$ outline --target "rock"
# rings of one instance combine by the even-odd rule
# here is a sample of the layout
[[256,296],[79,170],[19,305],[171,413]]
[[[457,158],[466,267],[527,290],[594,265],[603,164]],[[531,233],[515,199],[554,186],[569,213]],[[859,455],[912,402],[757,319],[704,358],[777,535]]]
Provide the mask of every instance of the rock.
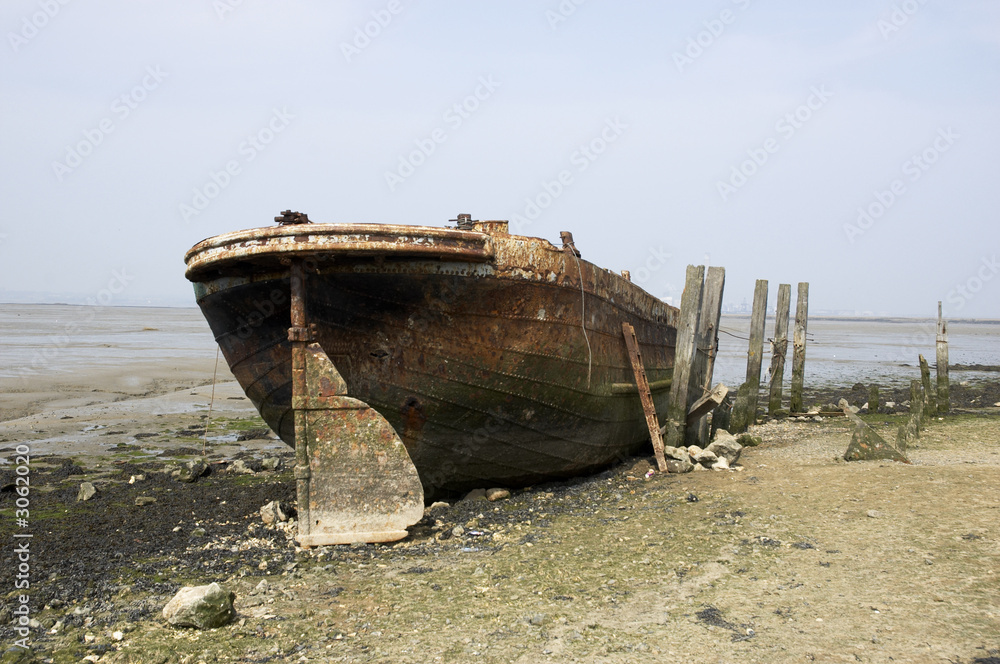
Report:
[[122,641],[124,638],[124,633],[121,631],[116,631],[112,633],[112,638],[116,641]]
[[823,417],[817,415],[812,418],[814,422],[823,422]]
[[197,527],[190,532],[191,536],[196,537],[203,537],[207,534],[205,528],[201,527]]
[[238,474],[255,474],[255,472],[250,468],[246,466],[245,462],[241,459],[238,459],[231,462],[227,467],[227,472]]
[[669,446],[664,446],[664,455],[666,459],[674,459],[680,461],[689,461],[690,454],[686,448],[673,447]]
[[687,448],[689,456],[693,459],[697,457],[699,453],[703,452],[702,448],[696,445],[692,445]]
[[459,537],[464,535],[465,531],[463,527],[457,524],[451,531],[452,537]]
[[694,457],[694,461],[702,466],[709,467],[718,460],[718,456],[710,450],[706,449],[700,452]]
[[875,510],[868,510],[866,515],[870,518],[880,518],[883,514],[879,511]]
[[266,457],[261,461],[261,465],[264,470],[275,472],[281,469],[282,465],[282,459],[278,457]]
[[441,511],[449,508],[450,507],[449,503],[441,501],[436,501],[429,506],[425,508],[424,513],[425,516],[430,516],[432,513]]
[[97,493],[96,487],[90,482],[84,482],[80,484],[77,501],[87,501],[94,497]]
[[742,446],[732,435],[724,431],[719,431],[715,440],[705,449],[714,453],[717,457],[726,458],[728,465],[731,466],[737,462],[741,454]]
[[470,502],[478,500],[487,500],[486,492],[485,489],[474,489],[465,495],[460,502]]
[[712,470],[728,470],[730,467],[726,457],[719,457],[716,462],[711,465]]
[[887,401],[885,405],[887,409],[891,409],[895,408],[896,404],[895,402],[891,401]]
[[737,442],[744,447],[756,447],[762,444],[762,437],[747,433],[743,433],[736,437]]
[[667,471],[671,473],[684,473],[691,472],[696,467],[688,459],[680,460],[672,458],[667,458],[666,461]]
[[532,615],[528,617],[528,623],[535,626],[540,626],[544,625],[549,622],[549,618],[547,614],[541,613],[537,613]]
[[507,489],[501,488],[491,488],[486,490],[485,496],[490,502],[494,502],[507,499],[511,494]]
[[169,624],[175,627],[192,627],[200,629],[208,629],[222,626],[230,622],[236,614],[233,605],[235,594],[217,583],[207,585],[194,587],[182,587],[163,609],[163,615]]
[[144,481],[147,477],[143,474],[139,474],[135,475],[131,475],[128,484],[134,484],[137,482]]
[[271,525],[275,523],[288,521],[289,517],[283,505],[278,501],[271,501],[260,508],[260,514],[264,524]]
[[134,502],[135,506],[141,507],[152,504],[156,502],[156,498],[151,496],[141,496],[136,498]]
[[179,469],[179,472],[176,478],[179,482],[191,483],[195,482],[198,478],[207,473],[208,467],[203,459],[193,459],[182,464]]
[[911,463],[902,452],[887,442],[869,426],[856,417],[855,429],[844,457],[845,461],[872,460],[892,460],[907,463]]

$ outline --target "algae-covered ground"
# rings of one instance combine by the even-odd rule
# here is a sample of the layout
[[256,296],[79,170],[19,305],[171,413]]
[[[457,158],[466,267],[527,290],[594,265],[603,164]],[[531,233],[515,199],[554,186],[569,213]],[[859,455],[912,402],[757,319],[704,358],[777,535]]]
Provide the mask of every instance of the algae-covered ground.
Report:
[[[263,525],[257,510],[267,501],[295,499],[290,471],[263,471],[259,459],[290,454],[265,440],[236,452],[225,433],[256,428],[254,417],[223,417],[216,445],[206,445],[215,472],[191,484],[181,484],[162,471],[185,455],[141,453],[145,444],[201,450],[197,439],[172,422],[130,449],[111,450],[97,471],[82,459],[78,468],[62,456],[37,459],[32,466],[32,610],[31,653],[38,661],[177,662],[687,662],[923,662],[1000,663],[1000,414],[991,409],[933,419],[909,454],[913,464],[842,461],[852,430],[842,418],[815,422],[777,422],[755,427],[764,444],[743,450],[742,470],[646,476],[651,460],[637,457],[595,477],[520,490],[501,502],[469,501],[433,508],[401,543],[297,549],[282,529]],[[236,592],[237,619],[228,626],[206,631],[172,629],[163,622],[159,611],[179,587],[219,581]],[[0,492],[0,540],[12,542],[14,493]],[[2,638],[7,646],[18,636],[9,629],[15,593],[4,591]],[[892,438],[900,417],[871,415],[868,421]],[[87,478],[100,488],[94,500],[76,502],[77,486]],[[256,474],[233,474],[224,469],[237,453]],[[13,567],[4,564],[0,584],[13,589]],[[139,495],[156,497],[153,505],[134,506]]]

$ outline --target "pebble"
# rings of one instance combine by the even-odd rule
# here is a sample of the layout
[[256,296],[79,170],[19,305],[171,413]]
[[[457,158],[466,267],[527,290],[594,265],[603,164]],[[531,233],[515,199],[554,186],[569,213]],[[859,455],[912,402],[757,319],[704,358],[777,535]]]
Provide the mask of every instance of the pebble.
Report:
[[490,502],[494,502],[510,498],[511,494],[507,489],[501,488],[491,488],[486,490],[485,495]]
[[139,507],[145,506],[156,502],[156,498],[149,496],[140,496],[135,499],[134,504]]
[[868,511],[867,512],[867,516],[871,518],[879,518],[883,516],[883,515],[880,511],[874,510],[870,510]]
[[87,501],[94,497],[97,493],[96,487],[90,482],[83,482],[80,486],[77,498],[77,501]]
[[458,525],[453,528],[451,532],[453,537],[459,537],[464,535],[465,531],[463,527]]
[[122,631],[117,631],[113,632],[112,637],[115,641],[121,641],[124,639],[124,635]]

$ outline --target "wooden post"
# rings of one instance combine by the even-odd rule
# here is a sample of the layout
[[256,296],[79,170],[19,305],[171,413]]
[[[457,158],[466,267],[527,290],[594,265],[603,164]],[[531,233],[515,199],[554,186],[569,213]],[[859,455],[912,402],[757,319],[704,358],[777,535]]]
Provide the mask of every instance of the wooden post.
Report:
[[[708,267],[703,292],[701,310],[698,321],[695,355],[692,370],[688,400],[689,412],[691,406],[711,390],[714,370],[714,364],[718,348],[718,328],[720,319],[725,278],[725,269],[721,267]],[[704,415],[692,426],[687,427],[685,441],[687,445],[697,445],[703,447],[709,442],[709,431],[708,416]]]
[[945,413],[950,410],[949,377],[949,367],[947,325],[942,314],[942,302],[938,301],[938,315],[936,345],[937,402],[938,412]]
[[801,412],[805,410],[803,406],[804,369],[806,352],[806,336],[808,312],[808,282],[800,282],[798,285],[795,322],[793,334],[793,355],[791,389],[790,406],[790,412]]
[[749,424],[755,424],[758,405],[764,334],[765,327],[768,286],[768,280],[757,279],[755,287],[751,320],[746,379],[749,391],[748,397]]
[[928,362],[922,354],[919,354],[919,360],[921,375],[921,381],[924,394],[924,407],[925,415],[929,417],[935,415],[937,411],[937,404],[935,394],[935,390],[932,389],[930,377],[930,370]]
[[868,409],[868,414],[875,414],[878,412],[880,396],[879,395],[879,387],[874,383],[869,386]]
[[790,284],[779,284],[777,300],[774,337],[772,343],[772,355],[770,369],[769,405],[768,412],[773,418],[781,408],[783,375],[787,351],[787,341],[788,321],[790,306]]
[[671,447],[677,447],[683,445],[685,438],[685,427],[692,362],[694,357],[698,323],[698,317],[701,306],[705,267],[689,265],[686,271],[685,287],[681,297],[680,318],[677,328],[673,372],[668,410],[668,417],[665,444]]

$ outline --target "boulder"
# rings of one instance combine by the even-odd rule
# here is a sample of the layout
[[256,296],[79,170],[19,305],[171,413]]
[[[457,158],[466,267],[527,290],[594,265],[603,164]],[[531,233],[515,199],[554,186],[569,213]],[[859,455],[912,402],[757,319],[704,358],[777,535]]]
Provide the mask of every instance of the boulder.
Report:
[[262,470],[273,471],[277,471],[281,469],[282,465],[282,459],[279,457],[265,457],[261,462]]
[[494,502],[507,499],[511,495],[508,489],[501,488],[491,488],[486,490],[486,497],[490,502]]
[[715,440],[705,449],[712,452],[718,457],[726,459],[729,466],[734,465],[739,459],[741,452],[743,446],[730,433],[719,430]]
[[695,456],[693,458],[695,462],[705,467],[710,467],[718,460],[718,456],[710,450],[706,449],[701,451]]
[[696,458],[698,454],[702,452],[702,448],[696,445],[692,445],[687,448],[690,458]]
[[216,582],[203,586],[181,588],[163,609],[163,616],[169,624],[175,627],[191,627],[199,629],[208,629],[222,626],[230,622],[236,614],[233,604],[236,595]]
[[686,473],[691,471],[696,467],[688,459],[680,460],[672,458],[667,458],[666,461],[667,471],[671,473]]
[[678,447],[664,446],[664,455],[667,460],[674,459],[674,460],[688,462],[690,455],[687,448],[680,448]]
[[208,466],[203,459],[194,459],[184,463],[179,467],[176,479],[181,482],[190,483],[194,482],[208,471]]
[[726,457],[720,457],[710,466],[714,470],[728,470],[730,467],[727,461]]
[[246,466],[245,462],[241,459],[236,459],[227,466],[227,472],[238,474],[255,474],[254,470]]
[[271,525],[275,523],[288,521],[290,511],[279,501],[271,501],[260,508],[260,514],[264,524]]
[[84,482],[80,484],[77,501],[87,501],[94,497],[97,493],[96,487],[90,482]]

